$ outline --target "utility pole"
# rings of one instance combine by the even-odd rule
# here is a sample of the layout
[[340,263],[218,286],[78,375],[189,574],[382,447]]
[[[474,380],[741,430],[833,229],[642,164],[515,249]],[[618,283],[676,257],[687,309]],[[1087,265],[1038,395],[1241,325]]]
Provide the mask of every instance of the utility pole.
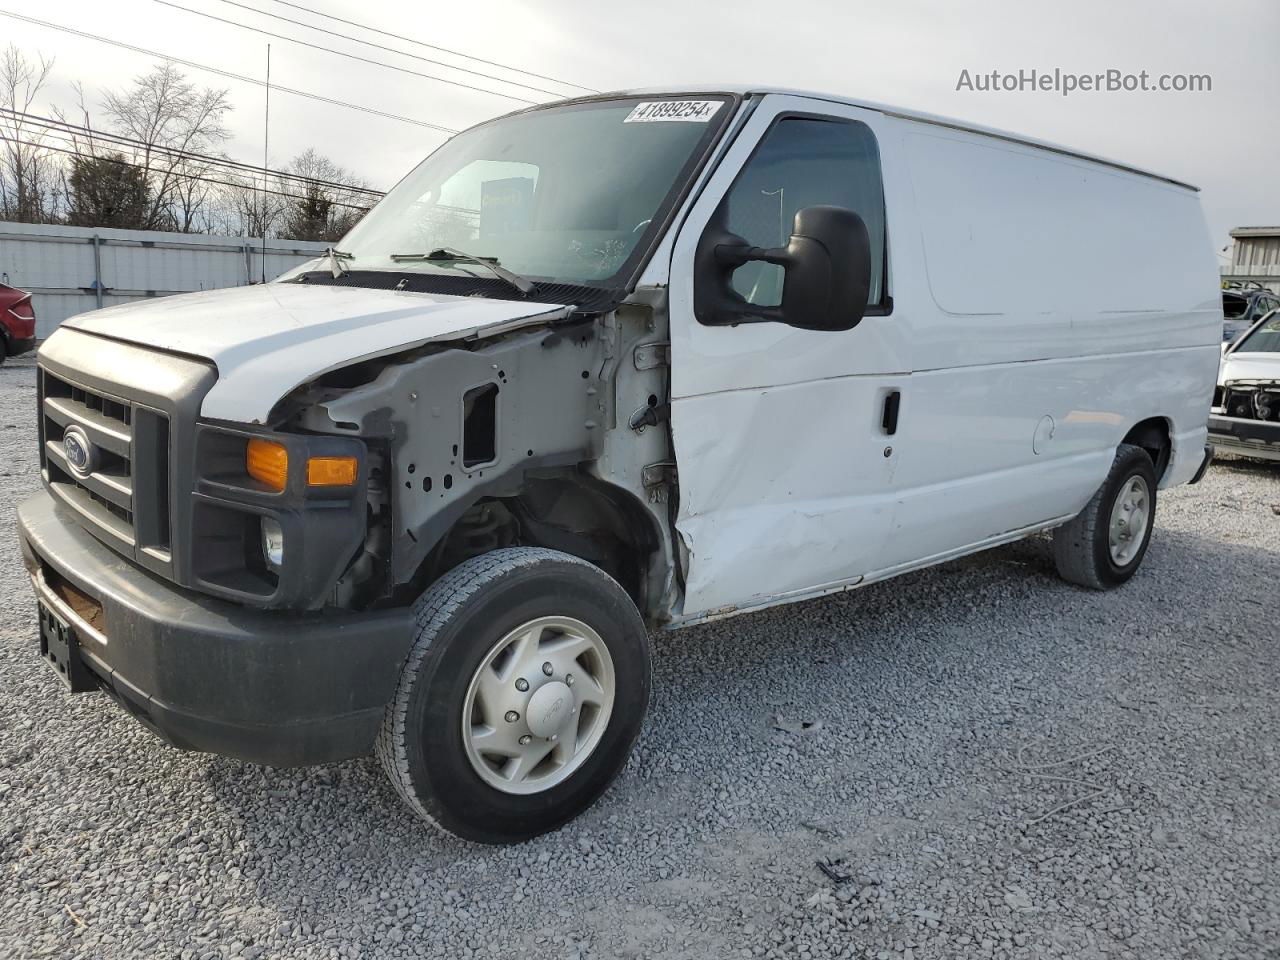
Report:
[[269,111],[270,89],[270,55],[271,47],[268,42],[266,54],[266,76],[264,117],[263,189],[261,211],[261,282],[266,283],[266,236],[268,224],[267,211],[267,199],[269,187],[267,176],[269,145]]

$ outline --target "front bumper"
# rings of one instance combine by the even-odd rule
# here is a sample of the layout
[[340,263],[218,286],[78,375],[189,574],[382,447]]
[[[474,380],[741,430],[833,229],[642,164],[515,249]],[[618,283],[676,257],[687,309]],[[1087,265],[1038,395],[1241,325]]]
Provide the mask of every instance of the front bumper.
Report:
[[37,341],[35,336],[23,338],[8,338],[6,349],[9,356],[18,356],[26,353],[34,349]]
[[257,610],[183,590],[135,566],[88,534],[44,489],[23,502],[17,510],[21,549],[38,597],[69,621],[78,638],[80,657],[95,682],[156,733],[175,746],[279,766],[297,766],[345,759],[370,753],[387,703],[391,698],[413,637],[411,612],[404,610],[358,613],[327,611],[303,614]]
[[1266,459],[1280,460],[1280,422],[1222,416],[1211,413],[1208,423],[1209,439],[1219,451]]

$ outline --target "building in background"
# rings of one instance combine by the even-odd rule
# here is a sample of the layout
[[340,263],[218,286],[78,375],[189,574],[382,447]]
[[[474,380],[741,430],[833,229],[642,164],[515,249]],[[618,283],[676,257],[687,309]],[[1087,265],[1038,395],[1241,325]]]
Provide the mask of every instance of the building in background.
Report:
[[67,317],[98,308],[150,297],[250,284],[274,277],[326,250],[326,243],[268,239],[264,253],[261,239],[253,238],[0,222],[0,281],[33,294],[37,323],[36,337],[43,340]]
[[1280,226],[1238,227],[1229,233],[1233,241],[1230,264],[1220,268],[1224,285],[1260,286],[1280,295]]

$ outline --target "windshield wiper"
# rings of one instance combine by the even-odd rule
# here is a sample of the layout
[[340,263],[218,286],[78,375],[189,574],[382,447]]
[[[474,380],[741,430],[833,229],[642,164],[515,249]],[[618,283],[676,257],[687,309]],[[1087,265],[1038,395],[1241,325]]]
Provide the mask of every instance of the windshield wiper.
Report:
[[334,247],[330,247],[324,252],[328,259],[328,264],[333,278],[337,279],[343,276],[347,273],[346,269],[342,265],[341,261],[345,259],[352,259],[354,254],[338,250]]
[[489,270],[496,276],[513,286],[523,294],[528,295],[536,291],[536,285],[528,279],[502,267],[495,258],[483,258],[453,248],[441,247],[424,254],[391,254],[390,259],[397,262],[464,262],[473,263]]

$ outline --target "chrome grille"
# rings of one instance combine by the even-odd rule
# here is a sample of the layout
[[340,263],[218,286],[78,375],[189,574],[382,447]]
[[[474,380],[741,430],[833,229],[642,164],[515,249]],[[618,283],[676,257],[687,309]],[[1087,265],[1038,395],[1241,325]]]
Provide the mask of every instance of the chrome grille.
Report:
[[[141,547],[164,559],[169,547],[168,418],[164,414],[124,398],[86,387],[40,368],[42,462],[49,487],[107,541],[128,554]],[[69,460],[63,438],[72,426],[83,431],[93,449],[93,458],[87,469],[76,469]]]

